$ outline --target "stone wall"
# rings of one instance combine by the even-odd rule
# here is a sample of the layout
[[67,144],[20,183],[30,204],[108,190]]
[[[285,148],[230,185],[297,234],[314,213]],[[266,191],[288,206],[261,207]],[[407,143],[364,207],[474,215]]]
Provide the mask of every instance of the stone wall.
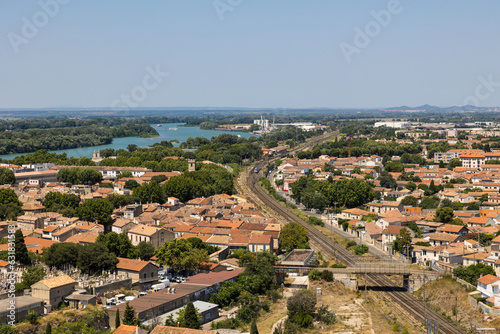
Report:
[[119,289],[123,287],[130,289],[132,288],[132,279],[130,278],[129,278],[109,283],[97,286],[86,287],[85,289],[88,293],[93,294],[97,296],[103,296],[106,292],[115,290]]

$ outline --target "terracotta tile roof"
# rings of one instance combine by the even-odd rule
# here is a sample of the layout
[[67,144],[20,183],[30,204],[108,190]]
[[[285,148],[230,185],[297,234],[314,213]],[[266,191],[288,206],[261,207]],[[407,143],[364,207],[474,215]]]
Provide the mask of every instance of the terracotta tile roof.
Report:
[[261,236],[255,235],[251,235],[249,244],[264,244],[268,245],[271,243],[272,237],[268,235],[259,235]]
[[389,225],[381,232],[384,234],[397,234],[399,235],[401,230],[405,228],[406,227],[402,226]]
[[159,229],[159,228],[141,224],[138,224],[138,225],[129,230],[128,233],[130,233],[147,236],[151,236],[155,234]]
[[66,240],[66,242],[77,243],[86,244],[95,243],[96,240],[99,235],[99,232],[91,230],[93,231],[78,233],[70,237]]
[[219,332],[215,331],[209,331],[192,329],[179,327],[174,327],[158,325],[149,333],[152,334],[216,334]]
[[49,233],[54,231],[60,228],[59,227],[58,225],[51,225],[47,226],[44,230],[43,228],[43,232],[47,232]]
[[125,325],[121,324],[113,333],[114,334],[135,334],[137,329],[137,326]]
[[464,258],[479,260],[482,260],[490,256],[492,254],[485,252],[479,252],[477,253],[473,253],[465,255]]
[[455,233],[459,233],[463,228],[464,230],[464,226],[458,225],[449,224],[445,224],[437,228],[437,232],[442,232]]
[[377,225],[373,222],[371,222],[365,224],[365,228],[366,232],[370,235],[375,235],[382,234],[382,228]]
[[139,272],[140,271],[147,266],[151,262],[147,261],[137,260],[118,257],[117,257],[119,261],[116,267],[119,269]]
[[455,241],[458,237],[458,236],[454,234],[442,233],[434,233],[429,235],[430,240],[446,241],[451,242]]
[[51,278],[39,281],[40,282],[35,283],[35,285],[44,285],[51,289],[69,284],[75,283],[76,285],[76,281],[71,278],[70,276],[66,275],[61,275],[63,276],[58,276]]
[[489,274],[477,279],[477,281],[483,284],[488,285],[495,282],[499,281],[500,279],[499,277]]
[[28,251],[39,254],[43,253],[43,248],[47,248],[51,246],[53,244],[59,242],[55,241],[46,239],[31,237],[25,237],[25,243],[27,247]]
[[469,221],[470,224],[477,224],[486,225],[490,218],[486,217],[472,217]]

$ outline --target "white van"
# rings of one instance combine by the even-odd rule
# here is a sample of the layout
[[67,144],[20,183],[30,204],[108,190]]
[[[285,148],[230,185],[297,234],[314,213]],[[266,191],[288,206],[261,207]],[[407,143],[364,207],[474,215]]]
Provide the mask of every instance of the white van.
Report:
[[161,290],[166,288],[165,284],[164,283],[160,283],[158,284],[152,285],[151,288],[152,292],[160,291]]
[[170,281],[167,277],[166,279],[164,279],[157,281],[161,284],[164,284],[166,288],[167,287],[170,287]]

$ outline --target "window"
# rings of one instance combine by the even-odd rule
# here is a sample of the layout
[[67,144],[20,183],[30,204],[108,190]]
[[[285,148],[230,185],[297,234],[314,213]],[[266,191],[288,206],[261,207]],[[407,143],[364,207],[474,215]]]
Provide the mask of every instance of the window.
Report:
[[151,278],[155,277],[154,276],[154,272],[151,272]]
[[493,286],[492,289],[493,293],[496,294],[498,293],[498,286]]
[[147,274],[145,273],[143,275],[145,280],[147,278]]

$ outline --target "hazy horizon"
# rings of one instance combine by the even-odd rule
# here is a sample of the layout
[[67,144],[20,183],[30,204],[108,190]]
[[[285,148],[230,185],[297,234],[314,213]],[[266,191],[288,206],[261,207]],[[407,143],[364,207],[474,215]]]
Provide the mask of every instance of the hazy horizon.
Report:
[[500,4],[492,0],[482,1],[481,5],[463,0],[439,2],[400,0],[354,2],[317,0],[313,3],[295,0],[262,1],[218,0],[182,2],[153,0],[147,2],[110,0],[104,3],[93,0],[82,2],[67,0],[42,0],[35,2],[5,2],[0,12],[1,58],[0,109],[103,108],[210,108],[293,109],[381,109],[402,106],[416,107],[427,104],[444,107],[468,104],[484,107],[500,106],[500,46],[495,35],[500,29],[496,14]]

